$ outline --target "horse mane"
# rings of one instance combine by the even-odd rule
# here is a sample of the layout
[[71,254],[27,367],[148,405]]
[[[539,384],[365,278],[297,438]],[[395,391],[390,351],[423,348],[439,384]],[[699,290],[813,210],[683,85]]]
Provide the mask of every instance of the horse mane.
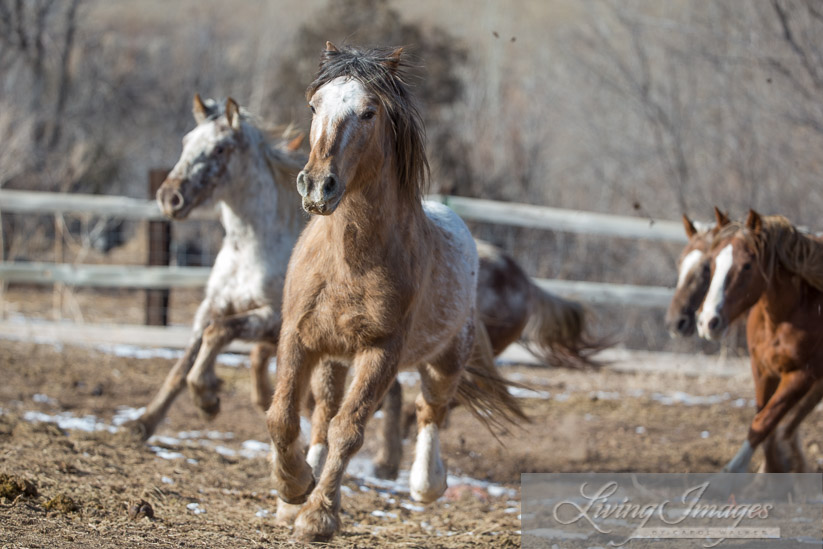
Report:
[[[298,151],[290,150],[287,146],[291,138],[295,137],[299,133],[292,124],[282,125],[267,125],[258,117],[249,112],[245,107],[239,106],[239,113],[241,121],[245,122],[244,131],[251,140],[250,146],[258,145],[276,184],[285,189],[292,190],[294,181],[297,175],[307,162],[307,155]],[[207,110],[207,121],[215,121],[226,114],[226,101],[207,98],[202,100]]]
[[792,273],[797,275],[814,288],[823,291],[823,241],[796,227],[784,215],[762,216],[762,228],[757,234],[739,222],[731,223],[720,231],[711,244],[713,249],[732,236],[739,235],[743,237],[747,245],[757,253],[759,257],[765,258],[768,278],[772,276],[775,268],[778,263]]
[[[289,141],[299,133],[292,124],[284,125],[267,125],[258,117],[249,112],[246,108],[239,106],[238,110],[241,121],[246,123],[241,125],[243,134],[248,141],[248,146],[257,149],[262,156],[276,186],[288,196],[296,190],[294,183],[299,172],[308,161],[307,154],[289,147]],[[303,223],[300,208],[295,208],[291,199],[278,200],[277,215],[279,220],[290,227],[296,227]],[[207,110],[207,121],[215,121],[226,114],[226,101],[210,99],[202,99],[203,103]]]
[[339,46],[336,51],[323,50],[317,76],[307,89],[306,96],[309,100],[320,87],[339,77],[354,78],[378,99],[388,114],[395,139],[395,157],[398,180],[401,188],[407,192],[410,199],[419,202],[428,189],[430,170],[425,150],[425,131],[421,116],[406,82],[405,70],[408,66],[402,58],[398,59],[394,48],[357,48],[349,46]]

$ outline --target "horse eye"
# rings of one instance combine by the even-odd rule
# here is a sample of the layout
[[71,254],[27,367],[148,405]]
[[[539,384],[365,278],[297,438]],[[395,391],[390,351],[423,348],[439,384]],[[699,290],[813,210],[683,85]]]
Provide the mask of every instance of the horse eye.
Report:
[[369,120],[375,117],[375,112],[371,110],[365,112],[361,115],[361,119],[365,120]]
[[310,104],[309,106],[312,114],[316,114],[316,111],[314,106]]
[[223,146],[221,145],[222,146],[217,146],[215,149],[215,153],[219,155],[222,155],[225,150]]
[[747,271],[751,269],[751,263],[749,262],[747,262],[743,264],[742,269],[745,271]]

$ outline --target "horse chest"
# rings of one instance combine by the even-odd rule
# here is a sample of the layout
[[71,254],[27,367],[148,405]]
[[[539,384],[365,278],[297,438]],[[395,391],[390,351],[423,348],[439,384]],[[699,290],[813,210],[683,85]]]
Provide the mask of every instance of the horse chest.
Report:
[[350,351],[374,341],[385,337],[396,330],[397,315],[393,314],[397,309],[395,296],[368,284],[359,284],[354,281],[327,281],[317,293],[315,298],[303,304],[302,308],[308,313],[303,316],[298,329],[303,341],[310,346],[322,347],[327,346],[338,349],[342,352]]

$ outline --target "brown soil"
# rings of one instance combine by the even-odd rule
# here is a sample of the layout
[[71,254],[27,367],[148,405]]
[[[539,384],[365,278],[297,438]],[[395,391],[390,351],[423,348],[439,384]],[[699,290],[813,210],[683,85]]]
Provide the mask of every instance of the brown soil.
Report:
[[[177,442],[151,442],[188,459],[165,459],[124,432],[64,430],[54,424],[27,420],[24,413],[92,415],[108,426],[120,406],[139,407],[148,401],[170,367],[171,360],[123,358],[81,347],[41,345],[0,340],[0,529],[1,547],[197,547],[224,548],[277,546],[289,542],[289,530],[274,523],[275,503],[265,456],[240,457],[243,440],[268,441],[262,414],[250,406],[248,370],[219,365],[218,373],[224,380],[221,414],[210,423],[200,417],[186,394],[181,396],[157,434],[177,437]],[[636,374],[610,371],[584,372],[516,367],[505,371],[553,396],[524,402],[533,422],[510,433],[498,433],[501,444],[464,411],[456,408],[441,439],[450,472],[496,483],[511,491],[461,485],[451,487],[444,498],[420,511],[402,491],[378,487],[360,478],[347,476],[343,498],[342,532],[329,544],[333,547],[519,547],[519,473],[524,472],[646,471],[653,472],[717,471],[734,453],[752,416],[750,381],[743,375],[729,378],[691,377],[674,373]],[[823,418],[814,412],[805,425],[807,458],[813,466],[823,462],[820,437]],[[655,393],[671,395],[676,391],[701,396],[729,394],[715,404],[663,404]],[[179,432],[195,430],[234,434],[231,438],[180,439]],[[369,431],[363,455],[374,453],[374,435]],[[413,443],[407,440],[404,467],[408,470]],[[408,401],[416,391],[405,390]]]

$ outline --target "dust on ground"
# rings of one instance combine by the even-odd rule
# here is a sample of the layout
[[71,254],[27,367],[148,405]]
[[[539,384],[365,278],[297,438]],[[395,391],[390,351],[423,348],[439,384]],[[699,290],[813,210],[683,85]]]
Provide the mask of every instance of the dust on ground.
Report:
[[[218,365],[218,373],[224,381],[220,415],[211,422],[201,418],[186,394],[181,395],[153,440],[142,444],[114,425],[123,414],[148,402],[174,361],[168,358],[132,358],[83,347],[46,345],[0,340],[0,547],[209,547],[213,548],[268,547],[289,543],[289,529],[277,525],[265,448],[268,438],[262,414],[250,405],[248,369]],[[450,474],[471,478],[458,479],[441,500],[423,508],[395,485],[373,482],[361,475],[347,475],[343,492],[342,530],[329,547],[520,547],[519,473],[523,472],[707,472],[719,470],[741,444],[754,411],[751,384],[745,375],[721,377],[660,373],[554,370],[520,366],[505,368],[505,374],[533,387],[524,402],[532,424],[491,435],[463,410],[455,409],[441,439]],[[823,424],[819,412],[814,412],[803,428],[808,461],[819,470],[823,457],[819,436]],[[375,453],[374,420],[358,462]],[[54,418],[80,421],[88,430],[59,427]],[[410,468],[413,441],[405,441],[404,469]],[[410,403],[417,391],[407,385],[404,396]]]

